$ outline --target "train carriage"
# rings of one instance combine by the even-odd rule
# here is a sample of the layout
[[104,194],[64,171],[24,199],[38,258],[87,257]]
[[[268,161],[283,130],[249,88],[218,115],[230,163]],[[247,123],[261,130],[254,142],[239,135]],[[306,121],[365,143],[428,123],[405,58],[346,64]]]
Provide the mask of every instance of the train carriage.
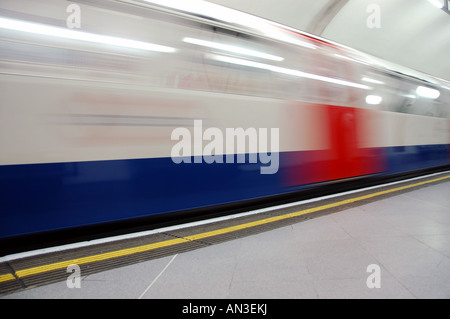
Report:
[[[78,1],[72,14],[64,1],[48,0],[30,6],[27,0],[2,2],[0,23],[0,240],[124,221],[142,221],[150,216],[177,218],[223,207],[228,209],[263,200],[286,196],[300,198],[303,191],[318,192],[325,186],[364,182],[368,178],[379,178],[447,167],[450,163],[450,82],[394,65],[349,48],[264,19],[202,1]],[[191,134],[182,151],[174,152],[174,148],[185,136],[173,134],[180,128]],[[225,138],[227,130],[241,131],[230,148]],[[79,13],[80,27],[69,24],[75,12]]]

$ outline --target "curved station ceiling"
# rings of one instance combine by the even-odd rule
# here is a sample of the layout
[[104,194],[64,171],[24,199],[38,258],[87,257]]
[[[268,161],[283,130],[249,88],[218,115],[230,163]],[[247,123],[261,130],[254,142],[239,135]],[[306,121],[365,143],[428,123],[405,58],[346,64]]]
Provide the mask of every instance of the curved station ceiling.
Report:
[[208,0],[211,2],[252,14],[340,43],[394,63],[408,67],[450,81],[450,0],[276,0]]

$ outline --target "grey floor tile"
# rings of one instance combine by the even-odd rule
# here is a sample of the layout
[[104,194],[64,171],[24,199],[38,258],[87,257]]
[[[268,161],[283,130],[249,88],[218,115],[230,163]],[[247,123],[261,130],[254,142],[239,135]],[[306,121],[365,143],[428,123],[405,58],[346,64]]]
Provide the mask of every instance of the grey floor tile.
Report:
[[420,235],[412,236],[429,247],[433,249],[450,258],[450,234],[444,234],[440,235]]
[[345,239],[349,239],[350,235],[337,223],[329,216],[320,217],[308,220],[292,225],[293,234],[296,241],[302,246],[307,245],[311,242],[316,241],[329,241]]
[[413,299],[416,297],[399,282],[392,277],[387,278],[382,275],[379,289],[375,287],[371,288],[368,287],[365,280],[357,279],[332,279],[315,281],[316,289],[318,293],[318,297],[322,299]]
[[278,281],[266,281],[234,281],[233,282],[230,288],[230,292],[227,298],[234,299],[314,299],[318,297],[314,286],[314,282],[310,280],[300,280]]

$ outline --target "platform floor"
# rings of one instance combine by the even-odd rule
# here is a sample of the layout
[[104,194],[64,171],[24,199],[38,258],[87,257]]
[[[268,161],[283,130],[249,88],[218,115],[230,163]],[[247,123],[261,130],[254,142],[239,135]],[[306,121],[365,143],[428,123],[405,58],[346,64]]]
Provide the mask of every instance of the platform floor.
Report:
[[68,288],[66,280],[59,282],[3,295],[1,299],[34,298],[144,298],[180,298],[184,299],[207,298],[253,299],[262,298],[450,298],[450,178],[445,181],[416,189],[361,205],[260,233],[196,249],[85,276],[81,275],[80,288]]

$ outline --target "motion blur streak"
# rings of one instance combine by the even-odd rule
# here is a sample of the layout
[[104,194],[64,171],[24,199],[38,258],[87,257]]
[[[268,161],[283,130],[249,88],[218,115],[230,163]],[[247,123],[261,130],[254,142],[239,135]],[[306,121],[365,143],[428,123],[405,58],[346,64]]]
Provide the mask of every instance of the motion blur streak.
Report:
[[126,39],[89,33],[88,33],[61,28],[16,20],[0,18],[0,28],[18,31],[33,33],[41,35],[71,39],[96,43],[139,49],[152,51],[167,52],[175,52],[174,48],[167,47],[159,45]]
[[[260,204],[262,200],[297,195],[305,190],[314,191],[363,183],[373,178],[397,176],[426,169],[441,169],[450,165],[450,83],[379,59],[349,48],[255,16],[199,0],[87,0],[79,1],[80,29],[67,28],[69,2],[57,0],[17,0],[0,2],[0,241],[20,236],[115,222],[147,223],[157,216],[169,219],[187,214],[191,217],[207,210],[243,208],[243,204]],[[173,155],[171,135],[176,127],[195,134],[195,122],[214,130],[199,132],[198,139],[206,147],[206,158],[198,158],[194,138],[186,142],[185,149],[194,150],[192,161],[183,161],[183,152]],[[219,137],[228,129],[238,132],[252,127],[252,134],[242,134],[244,143],[235,143],[227,150]],[[263,140],[261,133],[268,128],[276,132],[277,148],[269,147],[269,143],[253,144]],[[261,174],[261,169],[270,169],[269,158],[274,174]]]
[[282,68],[271,65],[250,61],[239,59],[222,56],[214,56],[210,55],[211,58],[219,61],[241,65],[257,68],[264,69],[274,72],[300,77],[327,82],[363,89],[371,89],[368,86],[360,84],[350,82],[338,79],[330,78],[313,74],[302,72],[297,70],[291,69]]

